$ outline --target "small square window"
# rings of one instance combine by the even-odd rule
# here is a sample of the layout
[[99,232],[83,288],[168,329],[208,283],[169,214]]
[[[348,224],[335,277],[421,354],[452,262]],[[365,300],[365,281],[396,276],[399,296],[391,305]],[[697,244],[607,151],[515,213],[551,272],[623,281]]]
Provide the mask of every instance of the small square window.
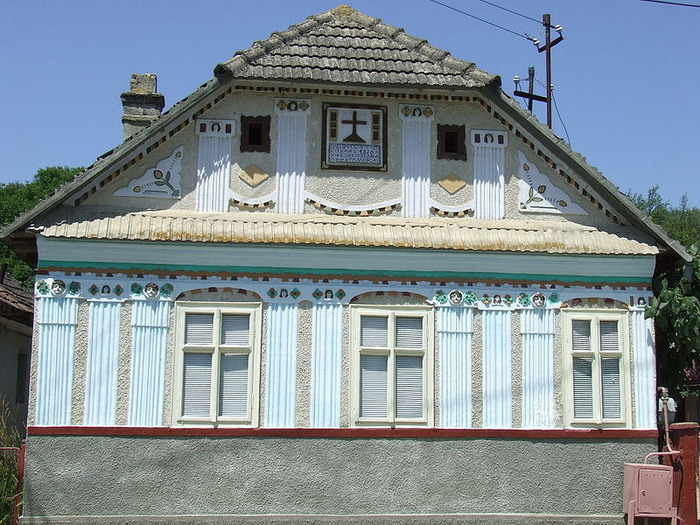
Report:
[[437,154],[437,159],[463,160],[467,160],[465,139],[466,139],[465,125],[442,125],[438,124],[437,129],[438,133]]
[[241,116],[241,152],[261,152],[270,153],[270,116],[251,117],[247,116]]

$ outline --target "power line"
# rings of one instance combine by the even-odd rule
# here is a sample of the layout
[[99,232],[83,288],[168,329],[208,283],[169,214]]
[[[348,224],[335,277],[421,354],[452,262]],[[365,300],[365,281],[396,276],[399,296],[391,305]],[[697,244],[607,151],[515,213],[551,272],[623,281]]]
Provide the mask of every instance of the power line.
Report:
[[478,0],[481,2],[503,10],[515,15],[519,16],[523,18],[534,22],[538,24],[540,24],[540,20],[538,20],[528,16],[509,9],[494,3],[490,2],[486,0]]
[[[568,131],[559,111],[557,103],[553,93],[552,92],[551,96],[557,115],[564,130],[569,146],[571,146],[571,141],[569,136]],[[545,85],[539,80],[536,81],[542,86],[545,87]]]
[[500,29],[507,32],[519,37],[523,38],[529,41],[533,39],[524,34],[519,33],[494,23],[488,21],[466,12],[441,2],[437,0],[429,0],[432,2],[464,15],[480,21],[487,24]]
[[696,4],[692,4],[679,2],[675,2],[667,0],[639,0],[647,2],[663,4],[679,6],[690,7],[700,8],[700,5]]

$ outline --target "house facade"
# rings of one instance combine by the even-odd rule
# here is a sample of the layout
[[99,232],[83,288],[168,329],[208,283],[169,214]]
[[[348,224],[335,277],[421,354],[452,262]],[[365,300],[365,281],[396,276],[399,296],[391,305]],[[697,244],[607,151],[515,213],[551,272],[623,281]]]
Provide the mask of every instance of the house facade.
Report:
[[655,382],[652,322],[643,318],[655,267],[682,255],[659,228],[644,219],[615,187],[500,89],[500,79],[369,16],[342,5],[263,40],[216,67],[215,77],[161,115],[163,104],[152,75],[135,75],[124,100],[125,141],[2,233],[6,240],[38,267],[23,523],[506,523],[621,522],[622,463],[639,460],[656,449]]

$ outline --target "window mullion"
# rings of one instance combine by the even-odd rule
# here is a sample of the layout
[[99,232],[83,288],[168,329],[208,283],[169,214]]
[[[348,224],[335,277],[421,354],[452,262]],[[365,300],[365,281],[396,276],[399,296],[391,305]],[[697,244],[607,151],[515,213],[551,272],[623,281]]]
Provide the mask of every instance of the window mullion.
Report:
[[214,330],[213,337],[214,346],[212,360],[212,375],[211,379],[212,383],[210,402],[210,419],[217,422],[219,410],[218,406],[219,402],[220,376],[220,355],[221,333],[221,311],[217,310],[214,317],[213,330]]
[[593,402],[593,413],[595,422],[600,423],[602,420],[602,381],[600,347],[600,339],[599,322],[596,318],[591,321],[591,336],[590,347],[592,355],[592,380]]
[[396,418],[396,316],[395,312],[391,312],[389,316],[387,329],[389,352],[387,367],[387,414],[390,422],[394,422]]

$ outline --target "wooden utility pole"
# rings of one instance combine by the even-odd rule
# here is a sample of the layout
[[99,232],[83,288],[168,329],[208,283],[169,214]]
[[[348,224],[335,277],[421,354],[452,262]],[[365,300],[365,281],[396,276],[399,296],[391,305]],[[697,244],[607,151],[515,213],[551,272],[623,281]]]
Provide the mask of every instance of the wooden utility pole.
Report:
[[[528,109],[532,112],[532,100],[545,102],[547,106],[547,126],[552,128],[552,89],[551,56],[551,49],[563,40],[562,30],[561,26],[552,26],[550,13],[542,15],[542,23],[545,28],[545,44],[541,47],[538,40],[533,40],[539,52],[545,52],[546,60],[546,96],[537,95],[533,93],[534,67],[529,72],[529,93],[517,90],[513,94],[528,99]],[[553,40],[551,39],[551,29],[554,29],[559,35]]]

